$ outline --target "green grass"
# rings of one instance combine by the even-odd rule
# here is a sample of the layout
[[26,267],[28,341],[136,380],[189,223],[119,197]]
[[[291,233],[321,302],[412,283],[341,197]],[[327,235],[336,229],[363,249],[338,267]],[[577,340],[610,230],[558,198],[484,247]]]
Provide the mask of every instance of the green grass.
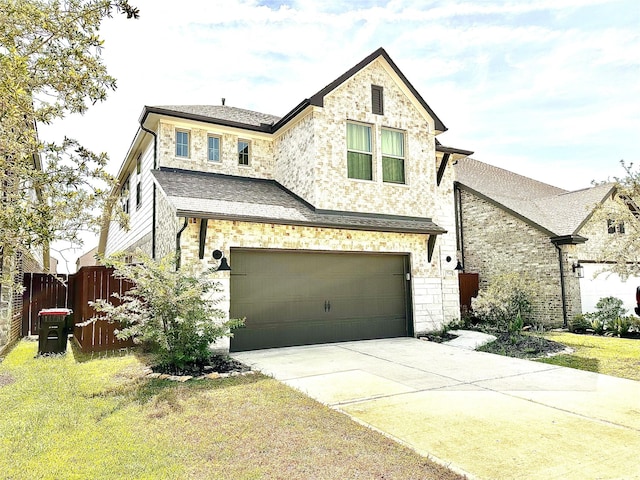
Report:
[[577,334],[561,332],[552,332],[544,336],[550,339],[563,344],[575,350],[573,354],[563,354],[548,358],[539,359],[540,362],[580,369],[640,381],[640,340],[610,337]]
[[354,422],[344,415],[320,404],[272,379],[259,375],[182,383],[145,379],[140,375],[144,366],[135,355],[90,359],[71,349],[63,356],[35,358],[37,343],[21,341],[0,364],[0,477],[11,479],[291,479],[386,478],[457,479],[461,477],[381,435]]

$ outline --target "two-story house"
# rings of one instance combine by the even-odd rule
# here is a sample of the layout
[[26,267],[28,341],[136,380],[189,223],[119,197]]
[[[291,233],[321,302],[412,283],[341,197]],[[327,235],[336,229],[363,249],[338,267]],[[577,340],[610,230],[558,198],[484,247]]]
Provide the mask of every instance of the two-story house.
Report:
[[[632,311],[634,304],[634,292],[640,278],[631,278],[626,282],[617,275],[601,274],[615,258],[607,258],[606,245],[625,241],[625,230],[638,229],[638,208],[628,202],[618,202],[614,183],[608,183],[574,191],[569,191],[469,158],[463,158],[455,166],[459,256],[462,260],[465,272],[479,274],[481,288],[489,285],[496,276],[507,273],[517,273],[533,282],[537,293],[534,299],[533,320],[551,326],[568,325],[576,314],[594,311],[599,298],[615,296],[623,300],[626,308]],[[619,218],[628,218],[626,224]],[[600,208],[603,213],[594,215]]]
[[127,232],[112,222],[98,250],[107,254],[139,247],[158,258],[179,251],[180,262],[197,258],[206,266],[217,266],[221,251],[232,270],[219,272],[226,303],[221,307],[233,317],[246,317],[246,326],[235,331],[229,347],[235,350],[413,335],[435,329],[459,316],[459,307],[452,163],[473,152],[442,146],[435,138],[447,129],[383,49],[379,49],[282,117],[222,105],[144,107],[139,120],[140,125],[119,173],[123,208],[130,214],[130,228]]

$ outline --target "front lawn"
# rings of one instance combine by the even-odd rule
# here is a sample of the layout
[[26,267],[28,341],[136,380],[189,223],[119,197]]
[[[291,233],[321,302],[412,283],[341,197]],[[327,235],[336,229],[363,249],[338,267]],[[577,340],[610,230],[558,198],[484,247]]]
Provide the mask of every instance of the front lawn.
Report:
[[462,477],[334,411],[268,377],[255,375],[183,383],[146,379],[141,376],[143,364],[133,355],[94,359],[85,358],[70,348],[65,356],[34,358],[38,343],[21,341],[0,364],[0,470],[3,478],[20,479],[157,479],[330,479],[355,478],[378,479],[458,479]]
[[614,337],[584,335],[562,332],[551,332],[544,335],[551,340],[565,345],[575,350],[573,354],[563,354],[547,358],[537,359],[541,362],[595,372],[640,381],[640,340]]

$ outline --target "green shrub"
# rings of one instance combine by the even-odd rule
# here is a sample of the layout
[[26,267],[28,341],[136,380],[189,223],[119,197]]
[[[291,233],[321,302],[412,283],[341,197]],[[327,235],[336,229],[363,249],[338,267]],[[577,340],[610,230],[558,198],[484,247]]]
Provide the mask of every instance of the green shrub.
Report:
[[472,306],[474,313],[481,321],[486,322],[504,333],[516,329],[521,329],[523,324],[528,321],[532,310],[532,301],[535,291],[535,284],[529,279],[514,273],[496,276],[487,288],[481,291],[476,298],[472,299]]
[[587,318],[582,314],[576,314],[571,320],[569,324],[569,330],[574,333],[584,333],[591,328],[591,324]]
[[599,317],[595,316],[591,316],[590,319],[590,327],[596,335],[602,335],[604,332],[605,328],[605,324]]
[[111,322],[119,322],[121,327],[115,335],[121,339],[132,338],[156,356],[162,366],[181,370],[191,363],[203,363],[211,356],[210,345],[218,339],[230,335],[230,330],[242,324],[242,320],[226,320],[224,312],[214,307],[221,299],[211,299],[211,295],[221,291],[220,284],[211,278],[212,270],[199,271],[198,264],[185,265],[180,270],[176,270],[175,256],[171,255],[157,261],[142,253],[137,253],[143,263],[126,265],[123,254],[117,254],[102,262],[115,268],[114,277],[131,281],[134,286],[123,295],[114,295],[116,301],[112,303],[103,299],[92,303],[99,315],[89,321],[94,321],[98,318],[105,318]]
[[630,320],[622,320],[623,316],[625,318],[627,311],[623,306],[623,300],[611,296],[601,298],[596,305],[596,312],[588,313],[584,316],[590,322],[590,327],[596,335],[602,335],[607,331],[616,335],[621,335],[620,331],[625,330],[624,335],[628,332],[631,322]]
[[607,332],[620,337],[625,336],[630,333],[630,331],[632,324],[632,318],[624,316],[625,317],[619,317],[612,321],[606,324],[606,328]]

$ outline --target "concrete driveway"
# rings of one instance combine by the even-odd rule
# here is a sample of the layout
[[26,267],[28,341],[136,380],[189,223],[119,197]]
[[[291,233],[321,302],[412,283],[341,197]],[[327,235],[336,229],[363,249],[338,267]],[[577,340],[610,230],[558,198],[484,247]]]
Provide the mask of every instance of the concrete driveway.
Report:
[[419,452],[473,478],[494,480],[501,479],[640,479],[640,382],[529,361],[508,358],[410,338],[390,339],[295,347],[235,353],[234,357],[375,429],[379,430]]

